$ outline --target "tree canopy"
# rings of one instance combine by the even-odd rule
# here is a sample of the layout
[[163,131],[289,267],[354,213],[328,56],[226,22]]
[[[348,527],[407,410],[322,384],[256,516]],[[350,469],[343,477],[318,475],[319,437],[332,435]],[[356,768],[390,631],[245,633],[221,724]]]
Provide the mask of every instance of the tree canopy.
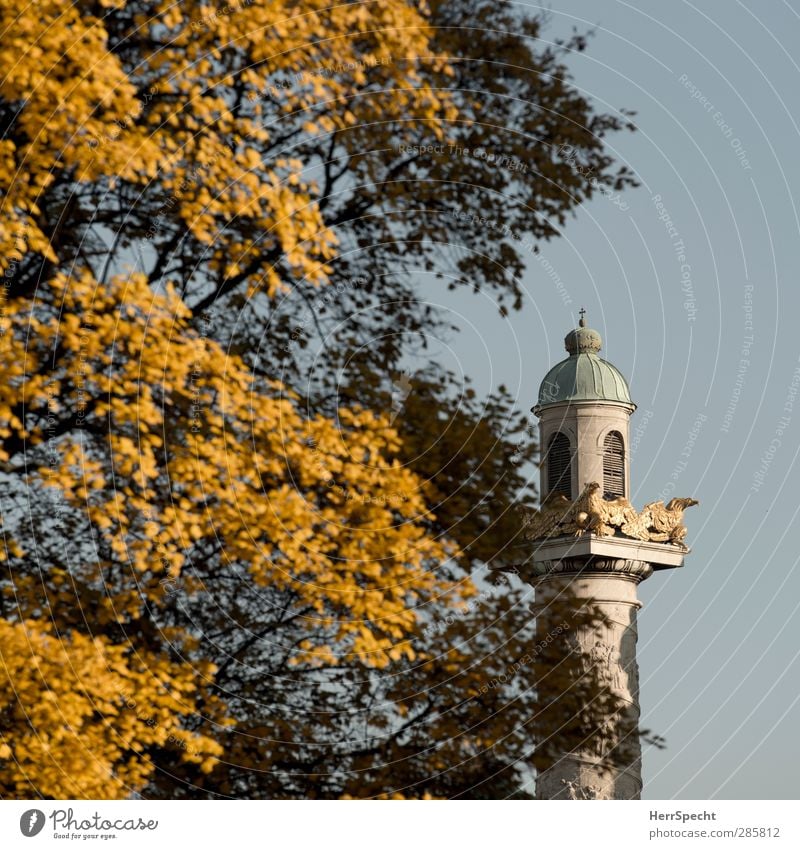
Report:
[[419,290],[419,274],[433,275],[446,288],[490,289],[503,311],[521,306],[526,247],[557,236],[573,209],[602,189],[620,190],[634,181],[605,148],[604,136],[630,126],[628,113],[600,114],[569,80],[567,56],[587,46],[584,34],[549,43],[543,18],[526,16],[499,0],[388,0],[332,5],[316,0],[242,0],[218,8],[199,1],[49,0],[22,8],[1,0],[0,267],[0,483],[4,540],[0,635],[0,791],[53,797],[342,796],[506,796],[518,794],[534,763],[532,723],[536,710],[528,590],[485,570],[514,564],[518,506],[532,502],[536,444],[509,393],[500,385],[486,398],[432,360],[404,379],[409,356],[426,357],[426,341],[452,330]]

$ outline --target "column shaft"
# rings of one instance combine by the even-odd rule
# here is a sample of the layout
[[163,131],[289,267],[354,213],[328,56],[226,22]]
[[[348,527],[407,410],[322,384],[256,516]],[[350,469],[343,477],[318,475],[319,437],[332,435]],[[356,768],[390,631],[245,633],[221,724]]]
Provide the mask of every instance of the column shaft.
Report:
[[561,561],[536,581],[537,642],[541,645],[548,641],[553,649],[540,659],[537,683],[546,739],[541,746],[544,755],[537,783],[538,799],[640,799],[641,790],[641,750],[638,736],[639,706],[639,683],[636,657],[638,600],[636,586],[649,572],[648,564],[621,560],[604,560],[595,562],[596,571],[585,563]]

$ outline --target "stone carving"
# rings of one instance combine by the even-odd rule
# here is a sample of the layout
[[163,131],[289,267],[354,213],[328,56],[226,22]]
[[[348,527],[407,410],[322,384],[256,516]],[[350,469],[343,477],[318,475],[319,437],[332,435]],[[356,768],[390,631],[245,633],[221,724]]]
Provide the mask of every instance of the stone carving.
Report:
[[597,671],[597,674],[602,678],[606,678],[610,677],[612,654],[613,650],[612,646],[597,639],[590,652],[591,663]]
[[570,559],[537,561],[533,568],[534,574],[538,576],[566,573],[573,573],[577,571],[625,574],[642,580],[652,574],[652,565],[645,561],[611,558],[604,558],[592,557],[586,561],[577,563]]
[[668,542],[685,547],[683,542],[688,531],[683,524],[683,513],[686,508],[698,504],[697,500],[690,498],[674,498],[665,506],[662,500],[645,505],[638,517],[621,526],[621,530],[624,535],[639,539],[657,542]]
[[[588,644],[585,634],[582,638],[575,638],[575,645],[567,644],[567,654],[573,657],[584,675],[591,673],[597,676],[598,684],[602,686],[607,686],[626,697],[630,699],[630,693],[625,681],[631,680],[629,672],[626,666],[626,659],[621,650],[615,650],[613,643],[597,639],[591,647],[581,646],[581,643]],[[608,640],[614,640],[610,635]]]
[[594,800],[611,799],[614,797],[606,793],[598,786],[594,784],[586,785],[582,785],[575,781],[568,780],[561,778],[561,784],[566,788],[566,798],[569,800]]
[[531,510],[526,512],[523,518],[523,529],[526,539],[541,539],[553,536],[559,536],[568,531],[561,531],[561,528],[571,523],[571,514],[572,502],[562,494],[550,495],[543,503],[540,510]]
[[592,533],[601,537],[621,536],[645,541],[669,543],[685,549],[684,540],[688,531],[682,522],[685,508],[698,504],[697,500],[690,498],[674,498],[665,506],[663,501],[649,503],[638,513],[628,499],[623,497],[606,500],[600,495],[601,486],[595,481],[587,485],[579,497],[573,502],[560,494],[546,499],[540,511],[532,511],[526,516],[523,527],[526,540],[539,540],[569,535],[579,536],[585,533]]

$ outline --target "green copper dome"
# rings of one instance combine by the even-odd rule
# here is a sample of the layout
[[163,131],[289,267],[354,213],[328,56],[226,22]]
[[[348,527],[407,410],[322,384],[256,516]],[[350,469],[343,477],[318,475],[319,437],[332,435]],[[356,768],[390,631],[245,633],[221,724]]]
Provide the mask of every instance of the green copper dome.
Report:
[[586,327],[585,321],[582,316],[578,328],[569,332],[565,339],[565,346],[570,356],[557,364],[547,373],[540,386],[537,407],[571,401],[601,401],[621,403],[633,406],[627,381],[616,367],[598,356],[602,343],[601,337],[596,331]]

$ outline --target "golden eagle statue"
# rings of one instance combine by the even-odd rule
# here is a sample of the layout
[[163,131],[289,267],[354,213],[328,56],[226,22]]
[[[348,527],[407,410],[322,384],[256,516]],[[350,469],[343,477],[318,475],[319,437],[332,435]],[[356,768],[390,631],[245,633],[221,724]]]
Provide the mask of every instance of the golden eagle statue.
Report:
[[648,503],[638,513],[627,498],[619,497],[607,500],[602,497],[600,483],[592,482],[587,484],[580,496],[572,503],[562,493],[551,496],[544,501],[540,510],[530,512],[524,521],[523,532],[526,539],[531,541],[570,535],[579,536],[585,533],[591,533],[603,537],[621,536],[646,541],[669,543],[685,548],[684,540],[687,533],[683,520],[684,509],[700,502],[691,498],[674,498],[665,506],[663,501]]

